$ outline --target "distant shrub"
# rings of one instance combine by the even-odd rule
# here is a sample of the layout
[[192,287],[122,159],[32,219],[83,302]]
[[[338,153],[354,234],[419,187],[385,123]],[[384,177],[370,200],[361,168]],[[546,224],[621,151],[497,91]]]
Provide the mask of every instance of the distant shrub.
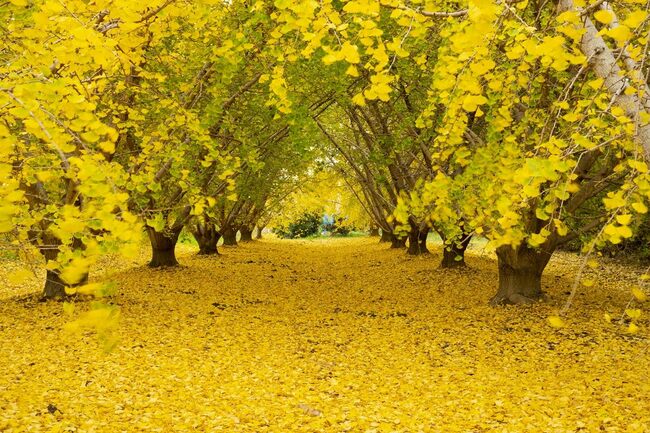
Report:
[[347,225],[344,217],[334,216],[326,220],[323,224],[323,230],[327,231],[332,235],[347,236],[352,231],[353,227]]
[[289,239],[303,238],[319,234],[321,220],[321,216],[314,213],[305,213],[298,218],[297,220],[290,223],[284,227],[277,227],[272,231],[281,238]]

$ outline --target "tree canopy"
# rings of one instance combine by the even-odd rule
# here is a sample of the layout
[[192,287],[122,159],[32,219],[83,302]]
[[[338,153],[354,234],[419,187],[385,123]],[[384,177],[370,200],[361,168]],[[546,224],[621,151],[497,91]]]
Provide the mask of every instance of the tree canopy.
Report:
[[133,252],[144,230],[153,250],[150,266],[176,266],[174,247],[183,228],[195,234],[204,252],[216,252],[218,238],[235,245],[238,230],[247,240],[254,229],[282,219],[284,209],[310,206],[295,195],[312,181],[324,201],[347,203],[356,225],[379,228],[396,249],[407,245],[409,254],[425,253],[427,234],[434,230],[444,241],[447,254],[442,266],[463,265],[463,253],[471,237],[482,236],[498,254],[500,279],[493,303],[529,303],[541,298],[541,275],[555,249],[570,242],[581,242],[585,254],[630,239],[647,214],[650,185],[647,160],[650,156],[649,17],[645,0],[626,0],[615,2],[510,0],[476,1],[328,0],[274,1],[157,0],[145,4],[123,0],[11,0],[0,7],[0,155],[0,228],[2,248],[35,260],[40,252],[49,270],[43,296],[62,297],[84,282],[97,257],[110,252]]

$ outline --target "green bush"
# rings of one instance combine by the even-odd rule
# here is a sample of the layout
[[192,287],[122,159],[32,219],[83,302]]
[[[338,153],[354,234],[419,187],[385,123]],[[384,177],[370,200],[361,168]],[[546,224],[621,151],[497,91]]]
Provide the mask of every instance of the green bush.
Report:
[[305,213],[299,217],[296,221],[290,223],[285,227],[280,227],[273,230],[275,234],[282,238],[288,239],[303,238],[319,234],[321,220],[321,216],[314,213]]
[[330,222],[323,224],[323,229],[331,234],[331,235],[346,236],[350,234],[352,228],[344,224],[346,219],[342,217],[333,216]]

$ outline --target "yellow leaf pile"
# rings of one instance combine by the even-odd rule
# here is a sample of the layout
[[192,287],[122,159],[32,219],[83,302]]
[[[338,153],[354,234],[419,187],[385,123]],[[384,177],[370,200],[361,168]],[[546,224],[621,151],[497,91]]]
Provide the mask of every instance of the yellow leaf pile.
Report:
[[[486,305],[498,281],[493,257],[476,248],[468,254],[468,270],[436,270],[442,246],[426,257],[410,257],[366,237],[334,240],[292,241],[265,240],[224,249],[220,257],[197,256],[184,247],[178,257],[184,266],[163,271],[131,266],[126,262],[99,263],[121,289],[108,301],[120,308],[119,345],[107,353],[100,350],[92,334],[66,332],[63,327],[72,320],[57,303],[37,303],[32,297],[0,295],[0,431],[136,432],[140,431],[255,432],[647,432],[650,421],[648,398],[650,392],[647,318],[631,306],[623,321],[634,315],[635,334],[602,319],[603,311],[623,312],[630,296],[629,272],[615,272],[595,290],[580,287],[571,310],[555,329],[545,320],[561,307],[580,263],[576,256],[560,253],[553,258],[543,282],[549,301],[531,307],[491,308]],[[89,309],[84,302],[76,302],[76,311]]]

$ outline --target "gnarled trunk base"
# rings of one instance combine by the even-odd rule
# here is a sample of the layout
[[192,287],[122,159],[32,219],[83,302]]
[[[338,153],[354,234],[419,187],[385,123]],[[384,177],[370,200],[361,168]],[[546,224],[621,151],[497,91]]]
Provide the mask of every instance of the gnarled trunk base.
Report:
[[229,228],[222,230],[223,241],[223,245],[226,246],[237,246],[237,241],[236,237],[237,233],[237,230]]
[[[88,272],[84,273],[79,281],[72,284],[63,281],[58,270],[46,270],[46,277],[41,296],[41,300],[58,300],[66,298],[70,296],[65,292],[65,287],[73,287],[87,284],[88,280]],[[50,235],[44,235],[43,242],[48,246],[40,250],[46,261],[46,262],[55,261],[58,259],[60,240]],[[85,247],[79,238],[72,239],[72,248],[75,250],[83,250]]]
[[409,242],[407,252],[410,255],[418,255],[425,254],[429,252],[426,245],[426,241],[428,233],[428,229],[426,230],[412,229],[409,234],[408,241]]
[[213,224],[197,224],[193,229],[192,233],[199,246],[199,255],[218,255],[217,243],[221,237],[221,235]]
[[465,258],[464,254],[471,240],[471,236],[467,235],[459,241],[450,243],[449,245],[443,245],[443,256],[441,264],[441,268],[461,268],[466,267]]
[[499,276],[499,287],[497,293],[490,301],[490,305],[517,304],[529,304],[540,300],[543,296],[541,281],[543,271],[551,256],[552,251],[534,250],[526,246],[520,246],[516,248],[505,246],[497,249]]
[[391,248],[396,249],[401,248],[405,248],[407,239],[408,239],[406,236],[402,237],[393,234],[391,237]]
[[61,279],[57,271],[48,270],[46,274],[46,279],[43,290],[42,294],[42,298],[47,300],[54,299],[61,299],[67,297],[65,290],[66,285]]
[[257,230],[256,239],[263,239],[263,231],[265,227],[257,227]]
[[179,264],[175,256],[175,247],[182,228],[176,228],[172,229],[168,232],[156,232],[152,227],[147,227],[147,231],[150,241],[152,249],[152,258],[148,265],[150,267],[156,268],[161,267],[171,267],[176,266]]
[[240,231],[241,236],[240,237],[240,242],[249,242],[253,241],[253,239],[252,234],[253,230],[248,228],[241,228]]
[[380,241],[378,242],[383,243],[392,242],[392,236],[393,238],[392,232],[385,230],[382,229],[381,234]]

